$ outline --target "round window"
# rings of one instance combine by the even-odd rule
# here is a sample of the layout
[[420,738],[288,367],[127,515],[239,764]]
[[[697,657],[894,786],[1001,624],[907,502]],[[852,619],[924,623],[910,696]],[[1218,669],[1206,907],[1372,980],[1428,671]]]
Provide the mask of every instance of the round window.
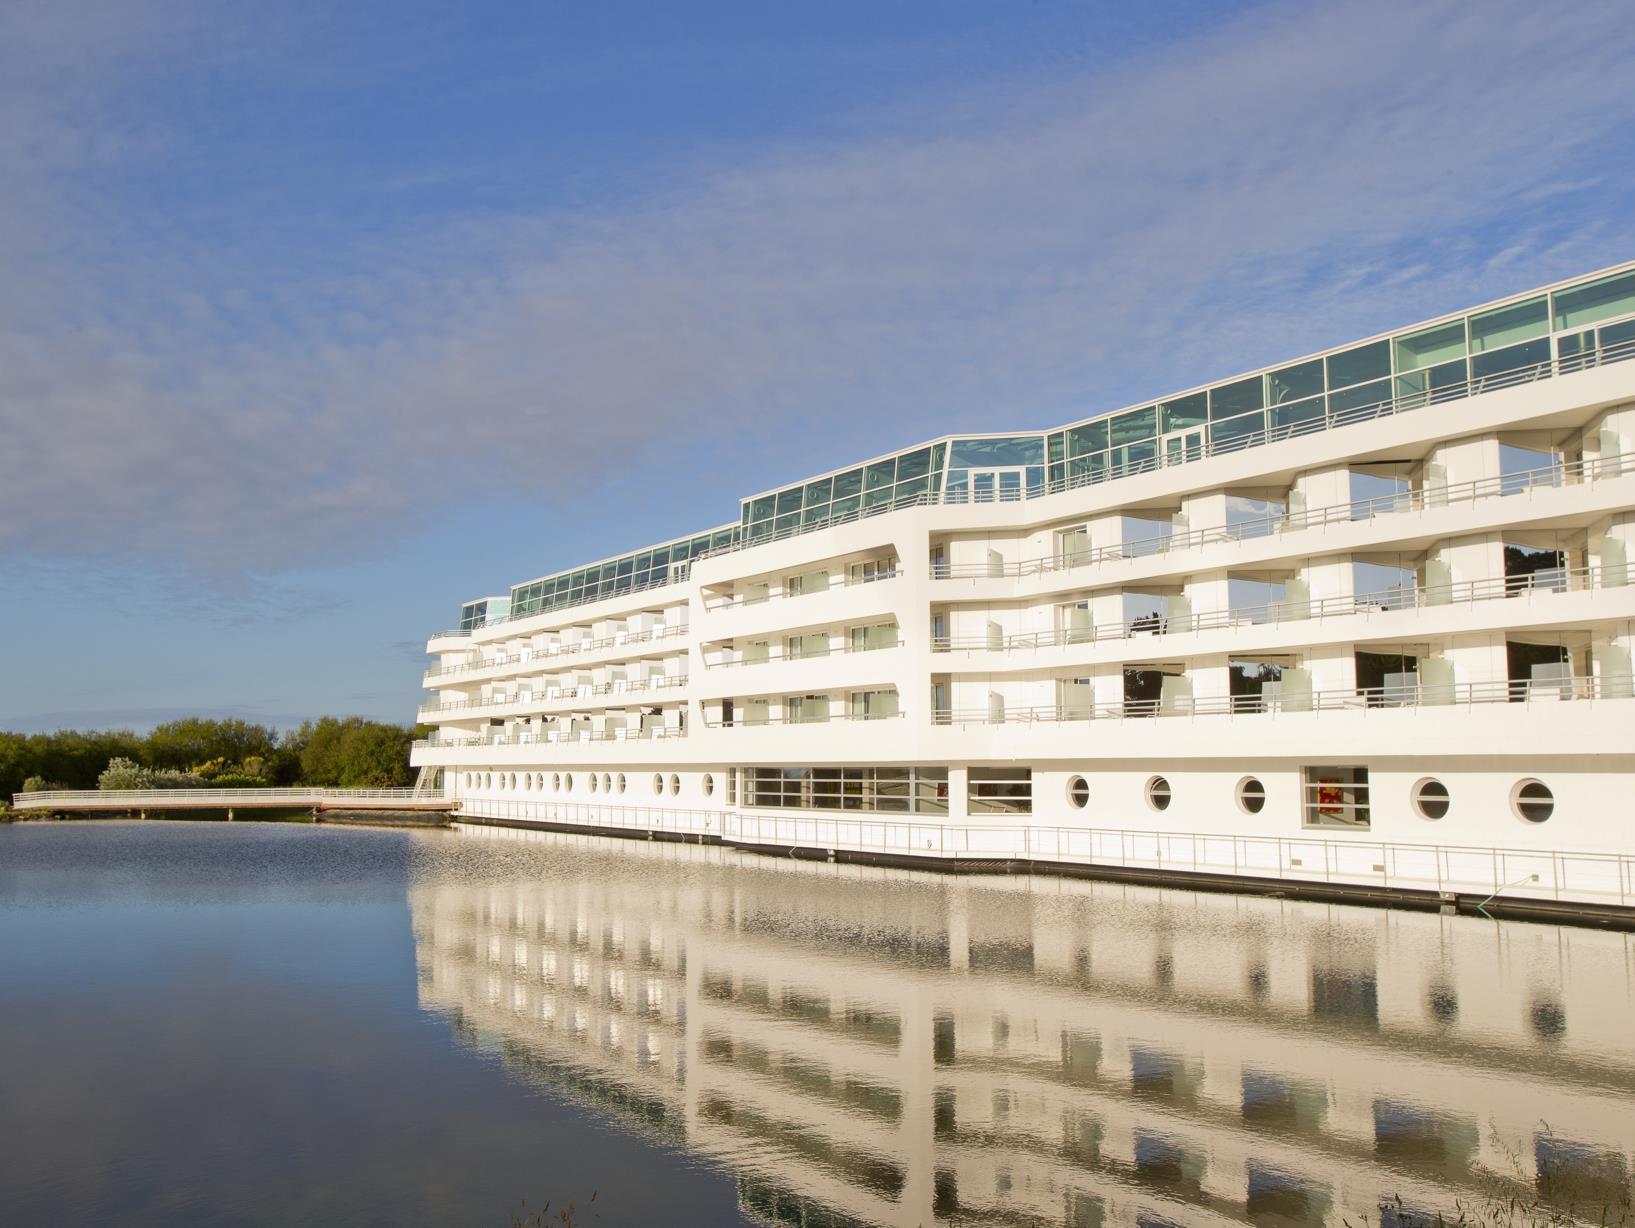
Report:
[[670,791],[672,796],[679,796],[680,784],[680,779],[678,774],[672,774],[670,778]]
[[464,774],[464,785],[467,787],[471,787],[472,783],[472,775],[469,771]]
[[704,797],[709,797],[713,795],[714,787],[714,781],[713,774],[709,773],[705,773],[702,779],[701,786]]
[[483,773],[483,788],[492,788],[492,773]]
[[655,773],[653,777],[653,789],[655,794],[662,796],[664,789],[664,779],[662,773]]
[[565,792],[572,792],[574,785],[574,780],[571,773],[565,773],[563,779],[563,788]]
[[1511,797],[1512,808],[1519,817],[1531,823],[1543,823],[1552,816],[1555,803],[1553,793],[1544,783],[1535,779],[1521,781],[1513,790]]
[[1256,815],[1262,812],[1266,803],[1266,794],[1264,784],[1257,777],[1244,777],[1237,785],[1236,794],[1237,803],[1245,814]]
[[1450,794],[1445,784],[1433,778],[1423,778],[1413,786],[1411,797],[1416,811],[1424,818],[1431,820],[1438,820],[1446,816],[1450,807]]
[[623,794],[626,790],[627,782],[625,774],[621,772],[617,777],[617,792]]
[[1159,776],[1153,776],[1147,783],[1145,792],[1148,804],[1156,811],[1166,811],[1172,801],[1172,794],[1170,785],[1166,778]]
[[509,787],[513,790],[517,788],[517,777],[515,773],[511,773],[509,777]]
[[603,773],[602,780],[602,789],[604,793],[611,792],[613,788],[613,782],[611,774]]
[[559,792],[561,788],[561,773],[553,773],[552,782],[552,792]]
[[591,793],[597,792],[599,781],[598,775],[593,772],[588,775],[588,787]]
[[1067,791],[1068,799],[1073,808],[1082,809],[1087,805],[1090,795],[1088,783],[1084,777],[1076,775],[1068,780]]

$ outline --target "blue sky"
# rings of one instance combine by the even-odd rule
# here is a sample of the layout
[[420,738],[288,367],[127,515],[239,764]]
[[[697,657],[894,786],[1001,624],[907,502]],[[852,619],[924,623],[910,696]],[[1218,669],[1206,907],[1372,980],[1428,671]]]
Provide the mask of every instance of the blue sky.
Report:
[[238,713],[281,724],[327,712],[411,719],[425,634],[454,621],[459,602],[555,569],[733,518],[739,496],[945,431],[1051,425],[1635,255],[1634,29],[1623,4],[1546,5],[1380,0],[1258,5],[916,4],[112,4],[17,1],[0,7],[0,390],[0,728],[145,724],[181,712]]

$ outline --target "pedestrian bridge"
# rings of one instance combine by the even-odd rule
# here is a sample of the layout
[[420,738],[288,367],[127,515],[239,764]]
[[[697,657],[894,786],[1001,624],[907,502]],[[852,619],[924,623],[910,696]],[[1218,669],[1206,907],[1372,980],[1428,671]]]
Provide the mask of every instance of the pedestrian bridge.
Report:
[[296,787],[216,789],[198,788],[125,790],[60,790],[17,793],[12,796],[13,810],[47,810],[55,812],[119,812],[197,810],[278,809],[416,811],[449,811],[458,804],[435,793],[413,788],[361,788]]

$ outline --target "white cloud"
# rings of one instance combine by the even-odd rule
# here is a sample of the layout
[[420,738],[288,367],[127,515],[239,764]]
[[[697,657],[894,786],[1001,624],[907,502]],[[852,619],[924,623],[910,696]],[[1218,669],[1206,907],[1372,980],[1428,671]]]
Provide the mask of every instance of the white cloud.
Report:
[[[881,117],[870,138],[774,149],[727,167],[706,167],[621,212],[493,220],[374,240],[334,272],[295,259],[281,272],[120,216],[76,188],[93,164],[187,140],[118,110],[120,80],[175,70],[178,43],[142,29],[98,33],[94,56],[80,57],[83,20],[35,30],[28,53],[50,68],[0,92],[0,153],[12,170],[0,242],[0,426],[9,460],[0,487],[0,553],[132,560],[226,577],[365,549],[407,511],[478,498],[491,483],[561,499],[594,487],[598,471],[640,463],[632,441],[763,435],[772,462],[793,466],[815,440],[861,455],[946,429],[1044,425],[1627,256],[1635,231],[1625,192],[1631,138],[1626,80],[1635,34],[1619,5],[1579,7],[1570,20],[1539,4],[1345,3],[1275,7],[1087,79],[973,87],[945,106]],[[190,55],[241,40],[179,17]],[[729,484],[727,500],[777,479],[769,472]]]

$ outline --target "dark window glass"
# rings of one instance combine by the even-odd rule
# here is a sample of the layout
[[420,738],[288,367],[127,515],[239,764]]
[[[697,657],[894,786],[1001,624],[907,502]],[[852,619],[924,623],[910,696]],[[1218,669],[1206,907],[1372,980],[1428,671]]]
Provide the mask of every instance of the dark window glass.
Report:
[[1113,417],[1110,422],[1111,444],[1116,446],[1134,443],[1155,437],[1157,433],[1157,407],[1147,407],[1142,409],[1127,412]]
[[898,458],[896,479],[900,482],[926,476],[931,472],[931,450],[927,448],[906,454]]
[[881,487],[891,485],[895,479],[895,460],[887,460],[869,464],[864,471],[864,490],[873,492]]
[[1391,375],[1390,342],[1382,340],[1330,356],[1326,359],[1328,388],[1337,389]]
[[1323,364],[1321,358],[1285,368],[1272,373],[1266,377],[1269,404],[1275,405],[1321,394],[1325,390]]
[[751,502],[749,518],[751,522],[769,519],[774,514],[775,496],[767,495],[756,498]]
[[1210,416],[1212,421],[1231,417],[1263,407],[1263,381],[1259,376],[1209,390]]
[[830,502],[833,483],[833,478],[823,478],[808,484],[805,489],[805,507]]
[[1162,421],[1161,428],[1164,432],[1202,424],[1208,417],[1208,394],[1203,391],[1162,403],[1159,407]]
[[837,501],[847,496],[859,494],[862,489],[863,473],[861,469],[855,469],[835,476],[833,480],[833,498]]
[[1067,430],[1068,453],[1070,457],[1105,451],[1109,445],[1109,420],[1103,419]]
[[775,512],[780,516],[788,512],[801,510],[803,488],[799,487],[794,487],[778,492],[776,497]]

